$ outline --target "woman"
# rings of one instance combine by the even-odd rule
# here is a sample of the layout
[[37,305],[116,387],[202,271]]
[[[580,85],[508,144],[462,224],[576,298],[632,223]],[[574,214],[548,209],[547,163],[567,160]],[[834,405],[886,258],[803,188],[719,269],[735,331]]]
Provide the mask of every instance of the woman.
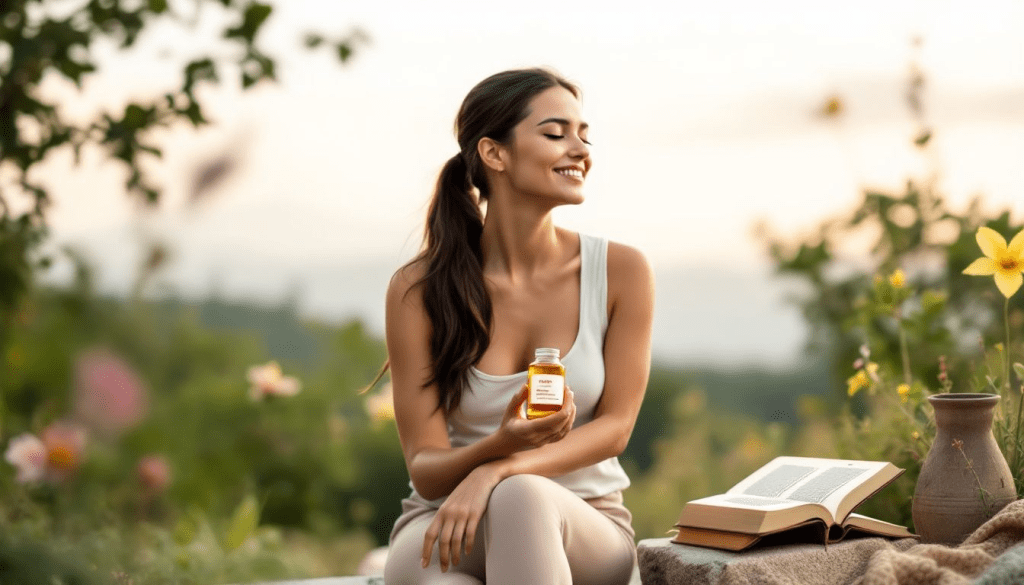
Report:
[[[393,276],[386,299],[386,333],[398,430],[413,489],[394,528],[385,573],[387,584],[422,583],[628,583],[635,560],[634,534],[620,492],[630,484],[616,457],[625,449],[640,407],[649,372],[653,298],[653,275],[643,255],[631,248],[555,227],[551,212],[556,206],[581,203],[591,157],[577,87],[541,68],[502,72],[482,81],[465,97],[455,124],[460,151],[443,166],[428,215],[425,250]],[[526,396],[526,369],[538,347],[559,348],[566,368],[566,401],[560,412],[529,421],[519,413]]]

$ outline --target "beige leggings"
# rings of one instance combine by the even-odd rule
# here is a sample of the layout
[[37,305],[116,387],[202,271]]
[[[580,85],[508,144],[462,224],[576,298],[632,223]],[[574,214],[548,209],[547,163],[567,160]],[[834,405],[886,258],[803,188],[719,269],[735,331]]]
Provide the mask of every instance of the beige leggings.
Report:
[[424,535],[437,511],[419,498],[403,499],[403,513],[392,532],[384,582],[389,585],[434,584],[523,584],[540,585],[551,584],[624,585],[630,581],[636,555],[630,512],[622,505],[621,491],[586,501],[550,479],[534,475],[514,475],[499,483],[492,492],[486,512],[480,522],[471,554],[442,574],[438,562],[438,548],[436,544],[429,566],[425,570],[421,565]]

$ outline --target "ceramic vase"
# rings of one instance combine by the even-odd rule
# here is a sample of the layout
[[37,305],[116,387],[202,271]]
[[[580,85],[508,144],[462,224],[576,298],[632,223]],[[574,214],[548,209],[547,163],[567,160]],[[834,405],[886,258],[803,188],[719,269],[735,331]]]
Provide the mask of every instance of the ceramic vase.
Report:
[[959,544],[977,528],[1005,506],[1016,499],[1016,490],[1010,469],[992,434],[993,413],[1000,397],[994,394],[962,393],[944,393],[927,397],[934,410],[937,433],[921,469],[913,497],[912,514],[915,528],[924,543]]

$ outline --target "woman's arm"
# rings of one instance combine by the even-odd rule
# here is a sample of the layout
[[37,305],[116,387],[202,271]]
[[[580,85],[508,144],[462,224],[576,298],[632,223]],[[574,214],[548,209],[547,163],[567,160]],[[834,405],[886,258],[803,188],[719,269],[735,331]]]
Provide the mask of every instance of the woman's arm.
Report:
[[610,316],[604,344],[605,386],[593,420],[573,430],[562,440],[531,450],[516,452],[492,463],[501,479],[515,474],[526,473],[556,477],[620,454],[626,447],[639,412],[649,375],[651,360],[651,333],[653,324],[654,284],[653,272],[648,262],[638,250],[617,243],[608,243],[608,283]]
[[422,302],[421,289],[417,286],[419,266],[415,264],[398,271],[390,283],[386,300],[386,335],[393,391],[396,421],[406,463],[413,484],[419,494],[428,499],[435,499],[447,495],[475,468],[483,463],[504,457],[528,446],[535,446],[559,439],[569,431],[575,412],[574,408],[566,408],[560,413],[535,421],[517,421],[518,403],[514,400],[507,408],[504,422],[498,431],[468,446],[453,448],[448,438],[444,412],[438,408],[439,391],[436,384],[424,386],[431,374],[431,360],[429,348],[431,325]]

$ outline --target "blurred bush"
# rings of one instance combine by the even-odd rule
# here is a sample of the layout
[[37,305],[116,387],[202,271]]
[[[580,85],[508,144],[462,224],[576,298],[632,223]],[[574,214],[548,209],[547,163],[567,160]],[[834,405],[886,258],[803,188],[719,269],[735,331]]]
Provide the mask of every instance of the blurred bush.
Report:
[[[160,582],[165,577],[197,582],[300,576],[319,564],[326,574],[352,573],[362,554],[385,541],[409,487],[394,420],[373,418],[357,389],[370,379],[386,356],[382,342],[369,337],[358,322],[334,326],[305,323],[289,308],[264,310],[216,301],[207,304],[126,302],[94,295],[87,266],[80,265],[78,282],[67,290],[38,289],[18,304],[12,326],[0,340],[0,436],[9,462],[0,467],[0,519],[6,527],[60,541],[85,543],[84,556],[95,565],[129,573],[136,582]],[[294,395],[252,392],[246,376],[251,367],[278,360],[282,371],[302,382]],[[310,548],[333,549],[345,542],[346,554],[333,553],[336,564],[291,562],[285,552],[290,542],[314,539],[319,545],[292,551],[307,558]],[[315,351],[274,355],[275,326],[306,337]],[[224,315],[228,309],[253,316],[250,324],[214,317],[204,322],[204,315]],[[18,481],[21,470],[35,479]]]

